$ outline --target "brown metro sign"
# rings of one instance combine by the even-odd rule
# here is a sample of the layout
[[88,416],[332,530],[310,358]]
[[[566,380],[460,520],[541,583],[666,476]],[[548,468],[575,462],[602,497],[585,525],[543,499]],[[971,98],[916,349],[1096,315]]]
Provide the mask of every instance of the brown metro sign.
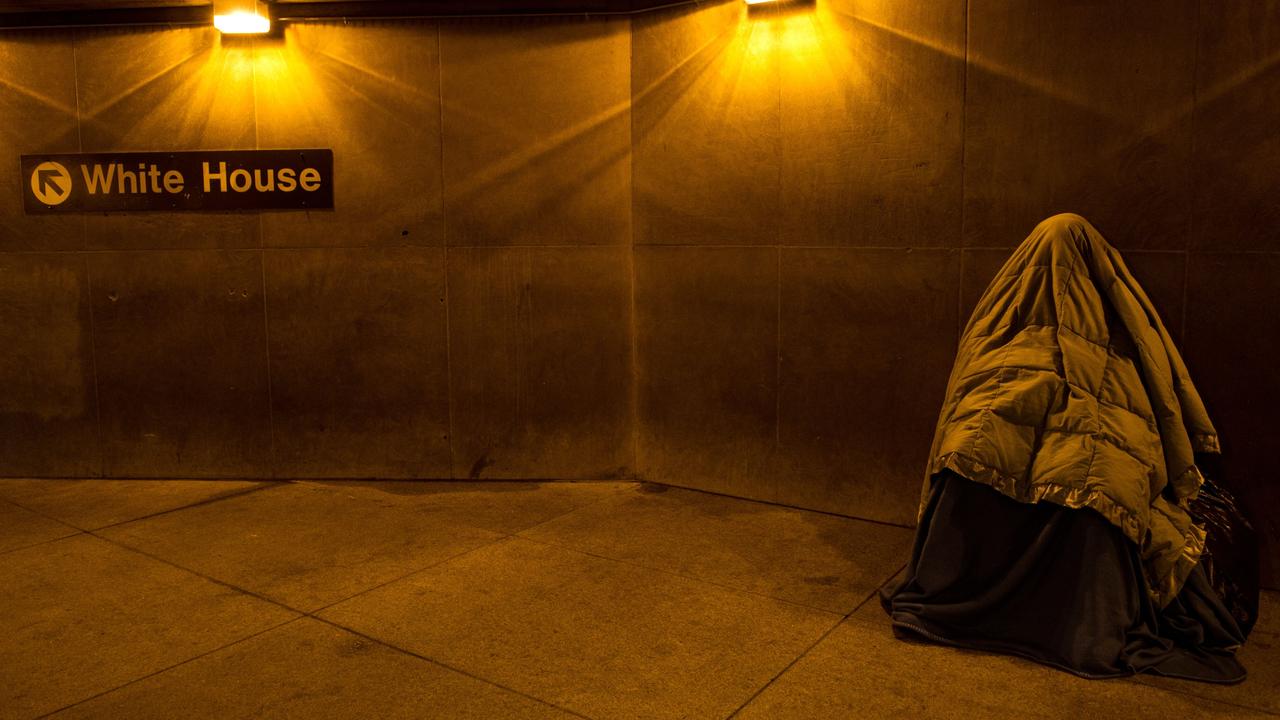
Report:
[[207,211],[285,209],[333,209],[333,155],[330,149],[304,149],[300,150],[257,150],[21,155],[21,165],[25,212],[29,214],[125,211]]

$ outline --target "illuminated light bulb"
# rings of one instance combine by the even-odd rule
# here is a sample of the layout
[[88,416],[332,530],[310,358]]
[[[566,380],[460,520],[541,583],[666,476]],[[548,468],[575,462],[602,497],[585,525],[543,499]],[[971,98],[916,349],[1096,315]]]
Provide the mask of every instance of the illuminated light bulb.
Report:
[[225,15],[218,15],[214,17],[214,26],[224,34],[262,34],[270,31],[270,22],[268,18],[249,12],[236,12]]
[[817,0],[743,0],[747,6],[748,11],[753,12],[758,10],[762,12],[770,8],[789,9],[795,8],[801,6],[814,6]]
[[261,3],[256,0],[214,0],[214,26],[224,34],[240,35],[245,34],[264,34],[270,31],[271,23]]

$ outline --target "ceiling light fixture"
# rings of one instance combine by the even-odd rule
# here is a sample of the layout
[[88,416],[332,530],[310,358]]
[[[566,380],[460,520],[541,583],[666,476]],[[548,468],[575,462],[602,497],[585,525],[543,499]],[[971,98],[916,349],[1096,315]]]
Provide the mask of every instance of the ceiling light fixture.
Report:
[[816,0],[743,0],[750,11],[760,10],[763,11],[768,8],[793,8],[797,6],[811,6],[815,4]]
[[264,3],[257,0],[214,0],[214,25],[221,33],[231,35],[264,34],[270,31],[271,23]]

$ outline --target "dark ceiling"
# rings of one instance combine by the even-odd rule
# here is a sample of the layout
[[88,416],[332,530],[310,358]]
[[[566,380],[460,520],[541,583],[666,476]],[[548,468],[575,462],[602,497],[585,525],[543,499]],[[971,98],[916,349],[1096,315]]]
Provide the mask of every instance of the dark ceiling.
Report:
[[[676,0],[271,0],[266,3],[273,18],[290,19],[401,17],[432,17],[517,14],[628,14],[681,3]],[[208,23],[212,12],[210,0],[0,0],[0,29],[14,28]]]

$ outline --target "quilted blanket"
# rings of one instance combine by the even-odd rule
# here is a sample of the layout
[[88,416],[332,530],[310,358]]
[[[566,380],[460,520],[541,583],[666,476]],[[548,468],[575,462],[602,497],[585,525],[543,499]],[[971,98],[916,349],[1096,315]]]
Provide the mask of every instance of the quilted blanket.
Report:
[[1119,254],[1082,216],[1062,213],[1041,222],[1012,255],[982,296],[963,334],[934,437],[923,497],[927,500],[933,476],[946,468],[1022,502],[1048,502],[1099,512],[1138,547],[1149,593],[1161,608],[1174,598],[1204,549],[1205,533],[1188,515],[1187,506],[1203,482],[1192,452],[1218,452],[1218,438],[1178,351],[1147,295],[1129,272]]

